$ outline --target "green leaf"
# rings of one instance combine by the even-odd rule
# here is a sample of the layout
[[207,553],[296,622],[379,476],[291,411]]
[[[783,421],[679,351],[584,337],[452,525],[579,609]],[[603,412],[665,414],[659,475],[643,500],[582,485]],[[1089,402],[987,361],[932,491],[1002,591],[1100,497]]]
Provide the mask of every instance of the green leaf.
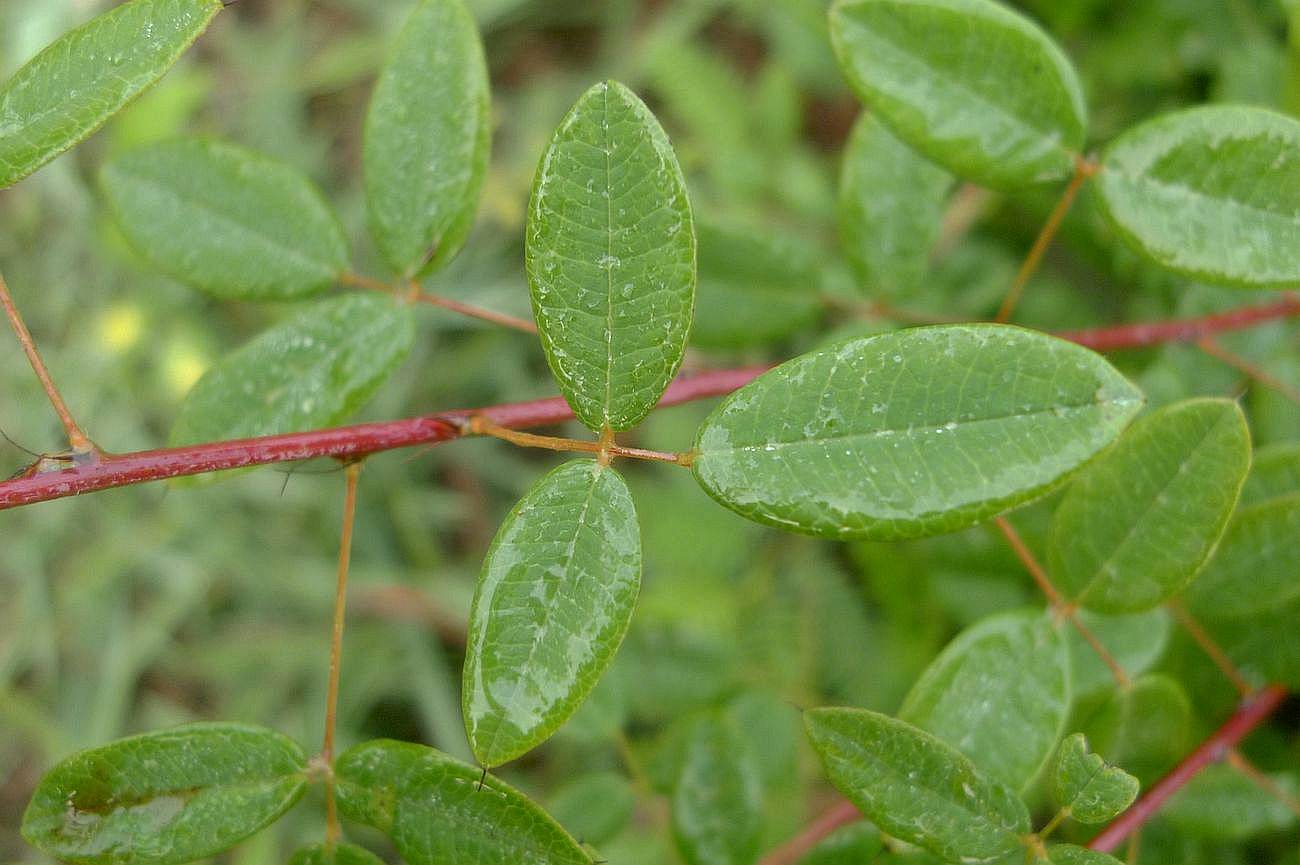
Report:
[[[1205,768],[1167,803],[1162,814],[1179,829],[1191,835],[1222,840],[1241,841],[1265,832],[1285,830],[1296,823],[1296,816],[1284,802],[1229,766],[1218,765]],[[1270,775],[1271,780],[1290,796],[1296,796],[1297,785],[1293,775]]]
[[1123,435],[1117,445],[1082,472],[1069,489],[1056,512],[1052,525],[1049,555],[1053,577],[1064,593],[1079,605],[1103,612],[1135,612],[1151,609],[1178,592],[1200,572],[1225,530],[1250,466],[1251,444],[1245,416],[1233,400],[1196,398],[1164,407],[1139,420]]
[[1050,847],[1048,851],[1047,862],[1051,865],[1121,865],[1120,861],[1113,856],[1086,848],[1068,844],[1058,844]]
[[629,822],[636,807],[636,797],[626,778],[617,772],[599,772],[581,776],[559,790],[550,803],[550,811],[557,821],[576,837],[588,844],[599,845],[617,835]]
[[268,330],[221,360],[196,383],[184,402],[170,438],[173,445],[274,434],[329,426],[345,419],[367,401],[410,350],[414,337],[413,313],[410,307],[378,295],[353,294],[316,302],[291,319]]
[[1142,405],[1142,395],[1098,355],[1063,340],[1005,325],[961,325],[919,328],[846,341],[788,361],[728,397],[699,428],[693,469],[698,482],[720,503],[757,522],[826,537],[892,540],[956,531],[1045,493],[1114,439]]
[[72,755],[55,766],[39,783],[22,819],[23,838],[46,853],[64,861],[100,865],[160,865],[183,863],[217,854],[274,821],[299,799],[305,787],[305,755],[293,741],[269,729],[231,723],[201,723],[135,736]]
[[844,73],[857,93],[903,140],[951,172],[987,186],[1004,189],[1070,177],[1085,137],[1086,105],[1076,73],[1060,49],[1036,24],[991,0],[840,0],[831,9],[830,29],[835,52]]
[[932,247],[938,238],[943,213],[953,182],[953,177],[905,145],[874,114],[864,114],[857,120],[846,146],[840,176],[838,218],[841,243],[862,287],[872,295],[901,296],[918,288],[926,275]]
[[135,0],[116,7],[54,41],[0,87],[0,189],[12,185],[89,136],[132,99],[159,79],[193,42],[223,6],[221,0]]
[[878,829],[868,821],[857,821],[837,829],[821,841],[799,861],[799,865],[862,865],[875,862],[878,855],[885,849],[883,840]]
[[1030,831],[1030,819],[1025,806],[1011,789],[983,775],[967,758],[942,741],[899,720],[862,709],[821,708],[805,712],[805,726],[832,784],[884,832],[949,860],[972,863],[993,861],[1021,848],[1020,837]]
[[626,633],[639,590],[641,570],[640,534],[632,499],[619,473],[591,459],[568,461],[539,480],[505,519],[487,554],[470,615],[463,684],[463,710],[471,748],[482,765],[492,767],[518,757],[548,738],[582,703],[611,662]]
[[1117,767],[1109,765],[1099,756],[1089,751],[1086,737],[1081,733],[1074,733],[1061,744],[1052,776],[1052,795],[1059,806],[1069,811],[1070,817],[1079,822],[1092,824],[1108,822],[1129,807],[1136,798],[1139,788],[1137,779]]
[[898,713],[898,718],[941,738],[965,754],[986,774],[1017,790],[1025,788],[1051,756],[1064,729],[1070,707],[1070,675],[1068,646],[1059,628],[1048,616],[1036,611],[1001,614],[982,621],[959,634],[929,666],[910,691]]
[[620,83],[611,81],[594,86],[582,95],[559,126],[539,164],[528,212],[525,254],[533,308],[546,356],[563,394],[580,421],[593,430],[626,430],[641,421],[658,401],[680,366],[690,326],[695,292],[695,236],[684,178],[667,138],[656,119],[636,95]]
[[1181,684],[1165,675],[1152,673],[1137,678],[1128,690],[1117,689],[1087,719],[1084,725],[1087,737],[1096,753],[1109,763],[1124,766],[1127,771],[1146,783],[1153,780],[1187,752],[1192,706]]
[[384,865],[383,860],[375,854],[361,847],[345,842],[337,842],[332,845],[320,843],[301,848],[293,853],[289,861],[289,865]]
[[481,771],[422,745],[379,739],[353,747],[338,758],[335,768],[339,811],[346,817],[376,828],[388,836],[407,865],[591,865],[593,859],[548,814],[521,793],[492,776],[483,777]]
[[751,865],[757,856],[763,821],[763,803],[761,778],[755,756],[747,742],[721,714],[703,718],[694,724],[689,738],[683,763],[672,797],[672,825],[678,848],[688,865]]
[[1285,442],[1262,448],[1255,453],[1250,472],[1241,493],[1240,503],[1243,507],[1261,503],[1267,500],[1300,492],[1300,442]]
[[422,0],[408,19],[377,80],[366,119],[363,152],[365,186],[372,233],[385,260],[404,277],[446,262],[459,250],[471,228],[487,168],[490,145],[489,77],[475,21],[461,0]]
[[348,251],[341,227],[326,201],[307,179],[292,168],[245,149],[217,141],[182,139],[150,145],[124,154],[103,167],[101,182],[118,224],[126,237],[152,264],[177,279],[221,297],[254,300],[298,299],[328,289],[348,267]]
[[1300,279],[1300,121],[1260,108],[1237,106],[1205,106],[1160,116],[1125,133],[1107,149],[1096,182],[1102,207],[1126,241],[1143,254],[1167,268],[1203,281],[1247,287],[1284,287]]
[[[1119,616],[1102,615],[1080,609],[1077,614],[1081,621],[1130,676],[1137,676],[1149,670],[1160,658],[1168,643],[1171,630],[1170,617],[1164,609],[1159,608],[1142,613]],[[1115,681],[1111,670],[1077,630],[1068,627],[1065,634],[1071,650],[1071,676],[1072,691],[1076,699],[1114,686]]]
[[1271,499],[1240,511],[1233,520],[1214,558],[1188,592],[1188,601],[1194,613],[1209,619],[1245,618],[1284,606],[1300,597],[1300,582],[1297,578],[1296,540],[1300,537],[1300,493]]

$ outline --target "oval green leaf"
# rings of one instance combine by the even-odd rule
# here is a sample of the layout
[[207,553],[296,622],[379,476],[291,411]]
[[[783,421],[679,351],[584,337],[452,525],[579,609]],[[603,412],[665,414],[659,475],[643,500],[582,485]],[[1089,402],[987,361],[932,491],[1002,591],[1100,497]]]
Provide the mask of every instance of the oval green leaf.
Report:
[[742,516],[770,525],[824,537],[890,540],[944,533],[967,527],[1045,493],[1113,440],[1142,405],[1142,395],[1101,357],[1074,344],[1042,334],[1005,325],[955,325],[911,329],[847,341],[798,357],[759,377],[724,401],[700,427],[695,448],[694,475],[710,495]]
[[337,758],[335,769],[339,810],[346,817],[376,828],[388,836],[407,865],[592,865],[592,858],[548,814],[521,793],[492,776],[482,776],[481,771],[422,745],[379,739],[356,746]]
[[680,366],[690,328],[695,292],[695,234],[683,176],[667,138],[655,117],[634,93],[616,81],[595,85],[580,97],[558,128],[542,158],[534,183],[528,214],[525,253],[533,309],[548,362],[577,418],[592,430],[625,430],[637,424],[655,406]]
[[487,167],[490,144],[490,100],[487,68],[475,21],[461,0],[422,0],[409,17],[378,78],[366,118],[363,153],[365,187],[372,233],[385,260],[402,275],[410,276],[448,261],[460,248],[471,229]]
[[412,308],[382,296],[353,294],[316,302],[293,318],[266,331],[219,362],[198,381],[187,396],[170,437],[173,445],[275,434],[327,426],[342,421],[368,400],[410,350],[415,335]]
[[210,140],[185,139],[154,144],[126,153],[104,166],[100,181],[119,226],[129,241],[157,268],[180,280],[224,299],[281,300],[309,296],[330,287],[348,267],[348,250],[340,224],[320,192],[293,168],[237,146]]
[[488,552],[472,605],[463,678],[463,709],[471,750],[482,765],[492,767],[520,756],[549,737],[580,706],[610,664],[627,631],[640,586],[641,544],[635,509],[626,484],[614,469],[586,459],[570,461],[541,478],[505,519]]
[[[1282,797],[1260,787],[1258,783],[1228,765],[1208,766],[1199,773],[1167,803],[1162,815],[1179,829],[1191,835],[1225,841],[1241,841],[1266,832],[1280,832],[1295,824],[1297,817]],[[1294,799],[1298,787],[1294,774],[1278,774],[1268,776],[1271,783],[1288,798]]]
[[1057,844],[1050,847],[1045,861],[1052,865],[1123,865],[1118,859],[1108,854],[1075,845],[1065,844]]
[[159,79],[200,35],[223,5],[222,0],[135,0],[116,7],[59,38],[19,70],[0,89],[0,189],[12,185],[89,136],[132,99]]
[[1300,121],[1260,108],[1237,106],[1206,106],[1168,114],[1149,121],[1125,133],[1107,149],[1096,182],[1102,207],[1126,241],[1147,257],[1172,270],[1208,282],[1247,287],[1284,287],[1300,282]]
[[888,835],[918,846],[952,862],[990,862],[1022,848],[1020,838],[1030,831],[1030,819],[1025,806],[1011,789],[983,775],[965,756],[939,739],[901,721],[865,709],[821,708],[805,712],[806,729],[833,785]]
[[830,33],[839,64],[860,98],[881,116],[903,140],[951,172],[984,185],[1005,189],[1070,177],[1085,140],[1086,107],[1077,74],[1057,45],[1030,20],[991,0],[840,0],[830,11]]
[[1198,399],[1169,405],[1137,421],[1116,446],[1083,471],[1070,487],[1055,514],[1052,525],[1049,557],[1055,582],[1073,602],[1090,609],[1109,613],[1136,612],[1154,608],[1186,586],[1201,569],[1224,533],[1251,464],[1251,442],[1244,414],[1234,400]]
[[1138,780],[1121,769],[1106,763],[1100,756],[1089,751],[1086,737],[1081,733],[1075,733],[1061,744],[1052,774],[1051,787],[1053,798],[1061,808],[1068,809],[1070,817],[1079,822],[1091,824],[1107,822],[1128,808],[1136,798],[1139,788]]
[[1023,789],[1034,779],[1055,750],[1067,720],[1071,698],[1068,642],[1050,617],[1036,611],[1001,614],[982,621],[959,634],[929,666],[911,690],[898,713],[899,718],[948,742],[970,758],[983,772],[1015,789]]
[[1262,448],[1255,453],[1250,472],[1241,493],[1240,506],[1245,506],[1263,503],[1271,499],[1300,492],[1300,442],[1284,442]]
[[1188,592],[1188,603],[1197,615],[1213,619],[1245,618],[1285,606],[1300,597],[1300,581],[1297,577],[1297,541],[1300,537],[1300,493],[1267,500],[1262,504],[1241,510],[1233,520],[1214,558]]
[[215,855],[274,821],[299,799],[305,787],[305,755],[293,741],[269,729],[229,723],[200,723],[128,738],[72,755],[55,766],[40,782],[23,817],[22,834],[34,846],[62,861],[95,865],[171,865]]
[[757,856],[763,823],[763,791],[758,765],[747,741],[724,716],[719,715],[700,718],[691,731],[681,769],[672,797],[672,826],[678,849],[687,865],[752,865]]
[[943,213],[954,178],[899,140],[875,115],[865,114],[856,122],[845,150],[840,178],[838,217],[840,238],[846,255],[864,289],[873,296],[901,297],[919,287],[928,269],[931,250],[939,234]]
[[337,842],[333,844],[319,843],[296,850],[289,860],[289,865],[384,865],[383,860],[375,854],[365,849],[346,842]]

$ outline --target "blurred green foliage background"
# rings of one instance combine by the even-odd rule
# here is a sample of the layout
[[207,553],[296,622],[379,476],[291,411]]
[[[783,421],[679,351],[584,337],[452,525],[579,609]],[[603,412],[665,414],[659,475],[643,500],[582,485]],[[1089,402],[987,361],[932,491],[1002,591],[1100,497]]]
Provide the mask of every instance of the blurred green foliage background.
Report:
[[[627,465],[644,530],[645,584],[630,638],[597,695],[554,741],[502,772],[614,863],[676,862],[665,814],[686,728],[695,713],[720,706],[757,757],[768,816],[761,831],[763,849],[791,835],[831,796],[802,740],[796,707],[843,702],[892,712],[919,672],[958,629],[989,613],[1040,602],[1018,563],[990,529],[917,543],[832,545],[760,529],[715,506],[682,472]],[[521,221],[541,147],[568,106],[594,80],[615,76],[641,93],[664,121],[686,170],[702,232],[698,319],[688,368],[781,359],[840,332],[893,326],[866,310],[873,287],[856,285],[836,243],[837,156],[857,112],[826,42],[824,0],[470,0],[484,34],[493,78],[494,152],[477,228],[464,253],[429,284],[430,290],[527,316]],[[239,475],[215,484],[131,488],[0,513],[0,861],[41,862],[16,834],[19,817],[38,775],[64,753],[134,732],[201,717],[262,722],[313,746],[321,736],[328,634],[343,477],[325,464]],[[383,274],[366,236],[360,169],[361,121],[376,66],[412,4],[406,0],[240,0],[161,83],[89,142],[0,196],[0,265],[77,417],[104,449],[127,452],[163,443],[182,395],[209,363],[284,314],[286,307],[217,302],[150,272],[118,237],[96,190],[95,171],[108,154],[181,132],[221,136],[274,155],[312,174],[341,212],[362,270]],[[372,458],[363,475],[342,685],[341,744],[382,735],[421,741],[467,757],[458,704],[464,621],[481,557],[504,511],[555,458],[488,440]],[[1018,4],[1061,41],[1085,76],[1098,145],[1138,120],[1180,105],[1227,99],[1300,112],[1300,3],[1272,0],[1024,0]],[[1020,322],[1045,329],[1202,313],[1251,301],[1251,293],[1194,286],[1144,265],[1120,246],[1084,195],[1022,305]],[[426,308],[415,353],[362,416],[376,419],[553,394],[537,341]],[[922,317],[988,318],[1054,200],[1048,189],[1018,197],[958,192],[924,289],[893,301]],[[1245,394],[1257,444],[1300,439],[1300,409],[1191,347],[1171,346],[1117,357],[1157,404],[1195,394]],[[1156,615],[1120,625],[1145,633],[1144,652],[1192,702],[1161,736],[1134,746],[1134,764],[1145,783],[1169,765],[1231,709],[1232,690]],[[1215,836],[1214,818],[1159,821],[1145,835],[1144,863],[1297,861],[1293,818],[1284,812],[1243,846]],[[0,75],[6,76],[56,36],[112,4],[95,0],[0,0]],[[0,333],[0,429],[33,451],[61,449],[61,433],[15,342]],[[1274,375],[1300,387],[1298,327],[1276,323],[1223,341]],[[240,865],[283,862],[294,844],[319,835],[321,801],[311,798],[289,818],[224,858]],[[682,450],[708,405],[660,411],[639,431],[639,445]],[[1253,739],[1253,754],[1264,766],[1296,765],[1297,743],[1276,730]],[[1051,503],[1017,513],[1016,525],[1036,544]],[[31,457],[0,443],[0,475],[21,469]],[[1083,674],[1100,701],[1108,681]]]

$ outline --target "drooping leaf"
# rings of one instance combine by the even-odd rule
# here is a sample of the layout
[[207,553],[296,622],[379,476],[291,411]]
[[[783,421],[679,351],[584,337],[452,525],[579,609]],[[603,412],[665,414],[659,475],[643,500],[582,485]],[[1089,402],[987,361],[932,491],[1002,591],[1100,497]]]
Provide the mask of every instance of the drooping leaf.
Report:
[[641,552],[639,529],[630,493],[616,470],[586,459],[570,461],[541,478],[507,517],[487,554],[470,616],[463,685],[463,710],[471,748],[480,763],[491,768],[521,755],[549,737],[583,702],[612,660],[627,630],[640,586]]
[[1241,510],[1234,518],[1213,559],[1186,594],[1193,613],[1208,619],[1231,619],[1248,617],[1285,606],[1300,596],[1300,581],[1297,577],[1296,541],[1300,536],[1300,493],[1268,499],[1264,503]]
[[99,865],[171,865],[215,855],[272,822],[296,802],[305,788],[305,755],[295,743],[276,732],[259,727],[226,723],[200,723],[126,738],[104,746],[76,753],[56,765],[39,783],[23,817],[22,834],[32,845],[63,861]]
[[1186,692],[1176,680],[1160,673],[1149,673],[1135,679],[1130,689],[1117,689],[1088,716],[1083,725],[1087,737],[1096,753],[1109,763],[1122,766],[1144,783],[1151,782],[1187,752],[1191,718],[1191,704]]
[[1052,775],[1052,795],[1058,805],[1068,810],[1071,818],[1082,823],[1105,823],[1129,807],[1136,798],[1139,788],[1138,780],[1120,768],[1106,763],[1100,756],[1089,751],[1086,737],[1081,733],[1076,733],[1064,740],[1060,747]]
[[232,144],[209,140],[183,139],[152,144],[126,153],[106,165],[100,175],[103,188],[124,236],[154,265],[175,278],[221,297],[254,300],[294,299],[317,293],[332,285],[348,267],[348,250],[339,222],[320,193],[297,170]]
[[799,861],[800,865],[858,865],[877,862],[876,858],[885,848],[879,829],[867,821],[858,821],[841,827],[827,836]]
[[[1144,613],[1117,616],[1103,615],[1080,610],[1077,614],[1083,624],[1107,650],[1128,675],[1136,676],[1146,672],[1159,660],[1168,643],[1171,630],[1170,617],[1164,609],[1158,608]],[[1072,691],[1076,699],[1114,686],[1115,682],[1112,671],[1076,629],[1068,628],[1065,634],[1071,650],[1071,677]]]
[[898,712],[899,719],[934,734],[965,754],[986,774],[1017,790],[1028,786],[1052,754],[1063,731],[1070,707],[1070,675],[1068,646],[1058,625],[1041,612],[1018,612],[996,615],[969,628],[956,637],[918,679]]
[[368,399],[406,355],[414,339],[413,312],[409,307],[380,296],[353,294],[316,302],[292,319],[271,328],[221,360],[201,378],[187,396],[171,435],[171,442],[176,445],[305,430],[337,423],[346,418]]
[[538,168],[528,212],[525,255],[533,308],[547,360],[577,418],[593,430],[625,430],[637,424],[656,404],[681,363],[690,326],[695,288],[695,234],[683,176],[667,137],[647,107],[624,85],[611,81],[595,85],[581,96],[555,132]]
[[1242,507],[1258,504],[1273,498],[1300,492],[1300,442],[1286,442],[1262,448],[1254,454],[1250,473],[1242,490],[1240,501]]
[[672,825],[678,848],[688,865],[750,865],[756,858],[763,822],[762,786],[758,765],[750,745],[722,715],[704,717],[696,722],[689,737],[683,762],[672,796]]
[[56,40],[0,86],[0,189],[29,175],[61,153],[88,137],[128,102],[159,79],[204,30],[223,5],[222,0],[132,0],[106,12]]
[[592,858],[548,814],[521,793],[492,776],[481,777],[481,771],[422,745],[379,739],[353,747],[338,758],[335,769],[339,810],[346,817],[376,828],[389,837],[407,865],[592,865]]
[[1102,613],[1135,612],[1153,608],[1185,587],[1202,568],[1225,530],[1250,466],[1250,435],[1241,408],[1232,400],[1197,399],[1166,406],[1137,421],[1121,438],[1118,444],[1080,474],[1070,487],[1054,516],[1049,553],[1053,578],[1071,601]]
[[447,261],[459,250],[471,228],[487,166],[490,143],[490,119],[488,73],[475,21],[461,0],[421,0],[408,19],[377,80],[366,119],[363,153],[365,186],[372,233],[386,262],[405,277]]
[[805,722],[811,742],[821,759],[830,780],[863,814],[886,833],[954,862],[989,862],[1021,849],[1020,837],[1029,832],[1030,822],[1025,806],[1011,789],[983,775],[969,760],[944,742],[899,720],[863,709],[821,708],[805,712]]
[[840,178],[838,216],[840,238],[847,258],[854,268],[863,289],[874,295],[899,296],[918,288],[926,273],[932,248],[939,235],[942,215],[954,178],[902,142],[873,114],[865,113],[855,124],[844,153]]
[[843,342],[790,360],[730,395],[701,426],[695,445],[694,474],[709,494],[732,510],[758,522],[825,537],[888,540],[957,531],[1041,495],[1112,441],[1142,405],[1142,395],[1100,357],[1071,343],[1030,331],[1002,325],[953,325],[911,329]]
[[[1163,815],[1180,830],[1199,837],[1238,841],[1266,832],[1284,830],[1295,824],[1297,817],[1284,802],[1229,766],[1218,765],[1205,768],[1167,802]],[[1294,797],[1298,788],[1293,775],[1279,774],[1269,778],[1288,795]]]
[[1209,282],[1248,287],[1289,286],[1300,278],[1300,121],[1260,108],[1227,105],[1198,107],[1165,115],[1143,123],[1120,137],[1107,149],[1097,181],[1100,204],[1126,240],[1147,257],[1177,272]]
[[596,772],[579,777],[559,790],[549,804],[549,809],[554,818],[575,837],[588,844],[600,845],[620,832],[632,817],[636,804],[636,796],[625,776],[616,772]]
[[1078,77],[1064,54],[1037,25],[993,0],[841,0],[831,9],[830,34],[840,66],[860,98],[909,144],[955,174],[997,189],[1068,178],[1084,142],[1086,107]]
[[344,842],[337,842],[332,845],[321,843],[306,846],[294,852],[289,861],[289,865],[383,865],[383,860],[375,854],[356,845]]

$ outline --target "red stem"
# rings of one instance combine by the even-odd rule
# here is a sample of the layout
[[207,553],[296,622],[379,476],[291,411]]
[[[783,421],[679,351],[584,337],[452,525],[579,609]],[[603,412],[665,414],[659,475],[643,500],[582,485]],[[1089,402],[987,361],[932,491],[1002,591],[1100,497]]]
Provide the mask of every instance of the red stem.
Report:
[[793,865],[800,860],[820,842],[838,828],[860,820],[862,816],[858,809],[848,800],[840,800],[812,822],[798,835],[759,860],[755,865]]
[[1061,337],[1097,351],[1109,351],[1144,347],[1169,342],[1194,342],[1212,334],[1244,329],[1269,321],[1300,315],[1300,295],[1289,295],[1278,301],[1270,304],[1243,307],[1203,317],[1156,322],[1128,324],[1104,328],[1058,333]]
[[1270,685],[1242,701],[1236,711],[1224,724],[1088,844],[1089,848],[1108,853],[1112,851],[1153,816],[1173,794],[1183,787],[1203,768],[1224,758],[1241,739],[1261,724],[1275,711],[1287,694],[1285,689],[1277,685]]

